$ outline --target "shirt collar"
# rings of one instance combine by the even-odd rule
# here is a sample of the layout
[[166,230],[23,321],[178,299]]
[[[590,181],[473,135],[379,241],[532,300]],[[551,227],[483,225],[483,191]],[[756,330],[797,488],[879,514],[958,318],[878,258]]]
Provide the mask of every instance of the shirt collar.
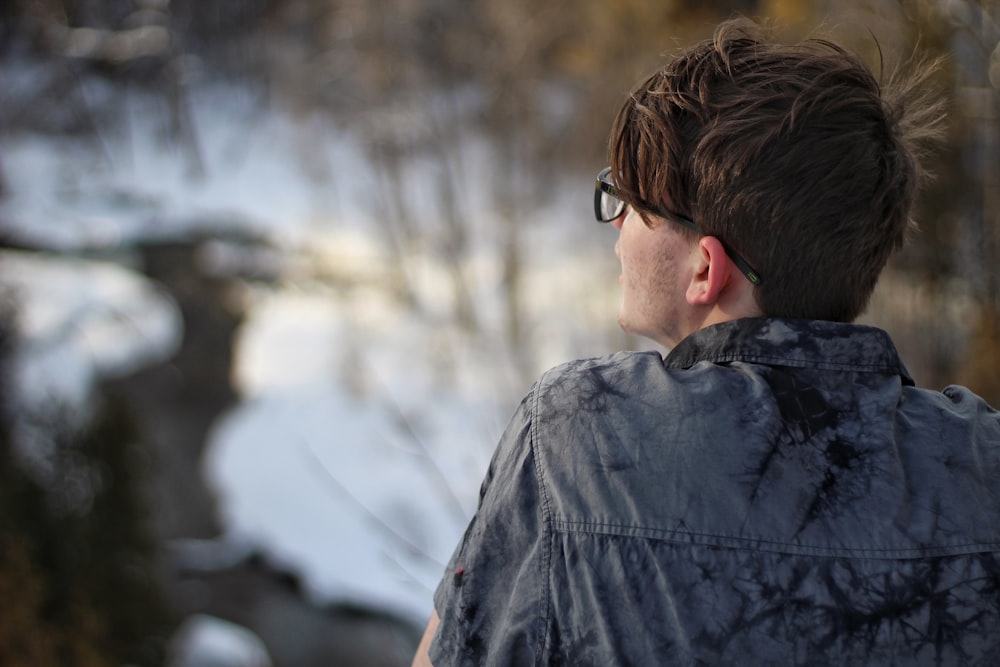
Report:
[[897,350],[886,332],[871,326],[825,321],[770,318],[745,318],[710,326],[695,332],[684,339],[665,357],[664,364],[669,368],[688,368],[701,361],[717,363],[739,361],[750,363],[840,371],[869,372],[899,375],[908,386],[915,384],[898,356]]

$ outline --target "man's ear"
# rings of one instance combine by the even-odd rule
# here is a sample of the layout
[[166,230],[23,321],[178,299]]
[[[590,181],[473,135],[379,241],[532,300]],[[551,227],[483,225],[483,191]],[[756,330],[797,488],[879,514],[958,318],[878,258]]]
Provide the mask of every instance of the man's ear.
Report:
[[733,268],[720,240],[712,236],[705,236],[700,238],[698,246],[695,250],[695,267],[686,294],[687,302],[692,305],[714,305],[719,299],[722,292],[726,286],[733,278]]

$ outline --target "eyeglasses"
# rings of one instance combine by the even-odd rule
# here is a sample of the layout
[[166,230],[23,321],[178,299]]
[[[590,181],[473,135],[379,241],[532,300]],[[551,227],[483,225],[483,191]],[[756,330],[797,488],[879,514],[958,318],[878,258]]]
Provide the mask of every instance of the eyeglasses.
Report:
[[[596,219],[602,223],[610,222],[623,215],[628,204],[620,198],[617,188],[608,180],[612,167],[605,167],[597,176],[594,200],[594,208]],[[760,285],[762,281],[760,274],[749,265],[743,258],[720,239],[727,254],[741,271],[753,285]],[[697,224],[688,218],[653,208],[649,212],[699,233],[703,233]]]

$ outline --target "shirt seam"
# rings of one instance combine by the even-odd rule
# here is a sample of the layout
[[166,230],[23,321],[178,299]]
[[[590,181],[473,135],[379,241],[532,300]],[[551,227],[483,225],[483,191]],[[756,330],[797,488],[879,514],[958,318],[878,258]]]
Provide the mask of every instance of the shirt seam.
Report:
[[899,374],[900,370],[897,364],[889,363],[877,363],[863,364],[855,362],[840,362],[800,357],[790,357],[748,354],[742,353],[693,355],[685,358],[672,360],[666,359],[664,365],[668,368],[685,369],[701,362],[717,363],[740,362],[769,365],[798,367],[803,368],[813,368],[821,370],[832,370]]
[[653,540],[685,544],[734,548],[753,545],[756,551],[767,551],[792,555],[806,555],[820,557],[840,558],[850,556],[890,559],[903,559],[934,555],[954,556],[1000,551],[1000,542],[971,542],[962,544],[883,548],[822,546],[818,545],[797,545],[773,539],[717,534],[676,529],[641,528],[633,526],[596,522],[561,520],[552,520],[553,531]]
[[540,395],[547,372],[534,388],[531,400],[529,435],[529,444],[532,454],[532,461],[541,500],[543,533],[542,538],[542,588],[540,597],[542,601],[541,617],[542,627],[539,636],[536,664],[541,665],[546,664],[547,660],[543,659],[549,648],[550,639],[549,635],[551,607],[551,554],[554,547],[555,537],[554,520],[549,492],[545,480],[545,473],[541,457],[537,451]]

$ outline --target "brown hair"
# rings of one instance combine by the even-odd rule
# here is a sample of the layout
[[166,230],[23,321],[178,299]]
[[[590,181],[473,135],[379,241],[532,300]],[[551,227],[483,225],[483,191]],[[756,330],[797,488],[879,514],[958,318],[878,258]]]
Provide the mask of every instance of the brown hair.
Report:
[[705,235],[717,236],[747,260],[763,277],[754,294],[760,309],[769,316],[852,321],[864,310],[889,255],[901,246],[911,221],[911,210],[921,172],[917,150],[919,135],[940,126],[941,111],[917,93],[929,70],[901,85],[882,86],[860,59],[828,41],[813,40],[792,46],[768,43],[757,26],[744,18],[720,24],[713,39],[689,49],[641,84],[619,110],[610,139],[612,174],[623,199],[641,211],[664,210],[692,218]]

